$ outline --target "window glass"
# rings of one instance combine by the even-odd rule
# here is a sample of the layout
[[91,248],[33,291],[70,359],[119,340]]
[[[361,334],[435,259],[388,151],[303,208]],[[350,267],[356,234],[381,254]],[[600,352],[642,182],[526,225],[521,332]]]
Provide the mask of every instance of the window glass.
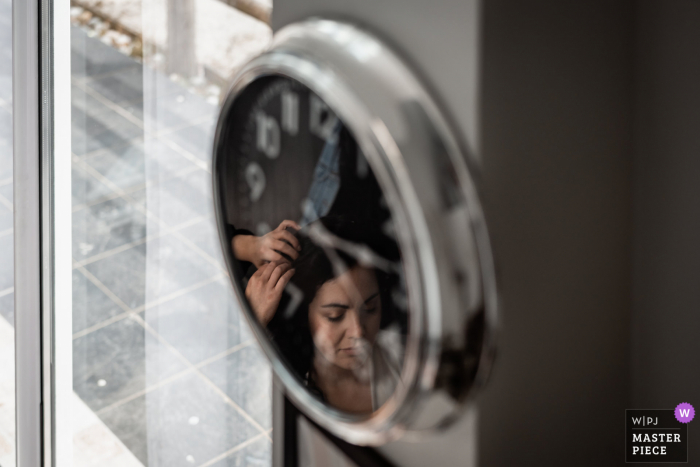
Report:
[[74,456],[76,465],[163,466],[263,466],[271,463],[271,372],[235,303],[214,226],[211,191],[211,141],[222,89],[242,64],[268,46],[270,3],[249,1],[239,8],[218,0],[75,0],[71,9],[72,88],[73,386],[76,395]]
[[308,394],[330,407],[362,420],[385,405],[402,386],[401,378],[408,327],[408,297],[394,217],[381,185],[350,128],[320,96],[297,80],[263,73],[235,96],[222,119],[215,166],[221,230],[226,233],[232,248],[226,250],[234,285],[247,300],[251,321],[257,322],[260,337],[267,340],[274,353]]

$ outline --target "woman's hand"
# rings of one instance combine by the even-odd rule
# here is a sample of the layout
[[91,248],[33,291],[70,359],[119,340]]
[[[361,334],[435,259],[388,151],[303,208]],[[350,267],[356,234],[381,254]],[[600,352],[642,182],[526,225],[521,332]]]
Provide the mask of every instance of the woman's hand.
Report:
[[263,327],[267,326],[274,316],[278,306],[285,287],[293,275],[295,271],[288,262],[281,263],[271,262],[264,265],[253,274],[248,283],[245,292],[246,297],[258,320]]
[[283,220],[276,229],[262,236],[258,237],[250,235],[235,235],[232,241],[234,255],[238,260],[252,262],[258,270],[265,264],[272,262],[276,262],[280,263],[285,262],[289,263],[297,258],[300,247],[298,239],[290,232],[286,229],[289,227],[300,231],[300,227],[296,222],[289,220]]

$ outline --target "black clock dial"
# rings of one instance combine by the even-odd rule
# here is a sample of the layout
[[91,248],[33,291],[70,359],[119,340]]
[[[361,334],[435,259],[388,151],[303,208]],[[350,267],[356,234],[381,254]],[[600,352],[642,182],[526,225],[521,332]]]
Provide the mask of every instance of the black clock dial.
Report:
[[231,154],[224,162],[228,181],[224,186],[227,192],[227,213],[230,224],[237,226],[245,226],[257,234],[265,234],[274,227],[269,223],[274,219],[293,219],[299,216],[299,202],[307,195],[316,163],[325,143],[323,135],[331,136],[336,116],[327,109],[321,109],[309,101],[321,101],[306,88],[291,80],[280,78],[268,78],[254,84],[247,99],[236,108],[233,120],[236,129],[232,135]]
[[219,178],[221,216],[229,227],[230,263],[234,265],[234,284],[249,303],[249,310],[292,371],[312,393],[337,409],[366,415],[380,407],[392,394],[399,383],[403,360],[403,348],[407,331],[406,296],[400,250],[396,242],[392,216],[375,175],[349,129],[320,97],[298,81],[281,76],[269,76],[252,81],[235,99],[224,118],[215,170]]

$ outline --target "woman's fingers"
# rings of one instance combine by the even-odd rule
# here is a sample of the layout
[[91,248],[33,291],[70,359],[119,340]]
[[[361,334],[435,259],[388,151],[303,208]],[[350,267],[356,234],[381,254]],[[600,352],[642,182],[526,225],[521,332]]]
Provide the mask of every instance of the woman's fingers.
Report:
[[291,268],[291,265],[288,263],[281,263],[276,266],[273,271],[270,277],[268,284],[273,287],[276,285],[280,278],[285,272]]
[[249,280],[255,282],[259,280],[266,268],[267,264],[264,264],[254,272]]
[[269,263],[279,263],[288,262],[290,261],[283,256],[283,255],[276,251],[271,248],[270,247],[267,251],[266,249],[265,257],[265,261]]
[[277,263],[273,262],[271,262],[262,266],[258,271],[262,271],[260,277],[261,282],[264,284],[268,282],[273,271]]
[[291,220],[283,220],[275,230],[280,231],[284,230],[288,227],[291,227],[296,230],[301,230],[301,227],[295,222]]
[[298,256],[298,251],[283,241],[279,240],[275,240],[272,246],[273,249],[280,253],[287,255],[291,260],[295,260]]
[[297,238],[290,232],[286,230],[282,230],[276,234],[278,240],[284,241],[291,245],[295,249],[298,251],[301,251],[301,247],[299,242]]
[[289,269],[286,273],[285,272],[277,282],[275,289],[279,291],[283,290],[286,286],[295,272],[295,269]]

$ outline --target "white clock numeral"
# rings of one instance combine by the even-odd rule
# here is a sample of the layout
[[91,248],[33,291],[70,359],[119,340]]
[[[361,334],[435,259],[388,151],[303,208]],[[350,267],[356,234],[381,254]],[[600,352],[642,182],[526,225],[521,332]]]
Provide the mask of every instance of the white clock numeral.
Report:
[[259,236],[263,236],[268,233],[272,231],[268,223],[264,222],[259,222],[256,227],[256,235]]
[[357,163],[356,170],[357,175],[360,179],[364,179],[368,175],[369,169],[368,161],[367,160],[362,152],[358,147],[356,154]]
[[334,135],[334,130],[338,120],[336,116],[320,98],[312,94],[310,97],[310,122],[309,124],[311,132],[328,142],[330,142]]
[[263,152],[269,158],[274,159],[278,157],[280,150],[280,129],[278,124],[274,117],[268,116],[263,111],[258,111],[256,115],[257,137],[256,136],[257,145],[257,149]]
[[256,202],[262,195],[266,186],[266,179],[263,170],[259,164],[255,162],[250,162],[245,169],[245,178],[250,190],[250,198],[252,202]]
[[281,95],[281,123],[282,129],[291,135],[295,135],[298,133],[299,123],[299,98],[297,93],[289,90],[284,90]]
[[392,219],[389,219],[383,223],[381,227],[382,231],[386,236],[395,240],[397,239],[396,234],[394,221],[393,223]]

